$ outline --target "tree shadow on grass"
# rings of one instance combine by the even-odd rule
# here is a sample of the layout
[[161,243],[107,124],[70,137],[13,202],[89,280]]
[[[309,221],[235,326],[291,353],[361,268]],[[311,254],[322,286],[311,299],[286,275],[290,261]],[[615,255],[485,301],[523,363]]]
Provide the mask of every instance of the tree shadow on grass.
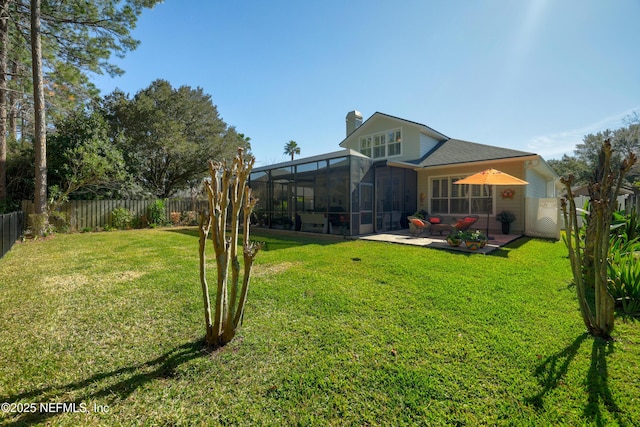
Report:
[[552,245],[557,241],[553,239],[537,238],[526,236],[522,236],[514,240],[487,254],[493,257],[498,257],[509,258],[510,252],[517,250],[528,243],[534,240]]
[[[205,344],[203,340],[196,340],[177,347],[150,361],[104,373],[100,373],[86,379],[60,386],[49,386],[14,395],[0,396],[0,402],[12,404],[43,403],[63,403],[71,406],[75,405],[76,410],[80,410],[83,405],[88,405],[87,401],[94,399],[105,399],[111,404],[116,401],[125,399],[138,388],[154,380],[174,377],[176,368],[184,363],[207,354],[211,351]],[[36,411],[28,413],[18,413],[5,425],[12,426],[21,426],[42,423],[62,413]],[[116,379],[120,377],[125,378],[115,383],[110,382],[109,379]],[[76,395],[80,394],[72,400],[66,397],[71,394]],[[98,384],[103,381],[107,382],[106,386]],[[94,409],[87,407],[87,411]]]
[[551,391],[555,389],[562,384],[567,373],[570,365],[577,353],[581,345],[589,334],[585,333],[576,338],[572,344],[559,352],[548,357],[537,366],[534,373],[542,387],[539,393],[525,400],[534,405],[537,409],[542,409],[544,405],[544,397]]
[[[271,251],[298,247],[311,244],[321,246],[337,244],[346,242],[344,237],[339,235],[276,230],[260,228],[251,228],[250,233],[250,240],[263,243],[262,251]],[[198,227],[178,227],[163,229],[163,231],[191,236],[199,239],[199,232]]]
[[605,426],[600,407],[600,400],[608,412],[614,415],[619,425],[625,425],[624,420],[620,419],[621,410],[614,401],[608,385],[608,373],[606,356],[614,352],[613,341],[606,341],[598,338],[594,338],[593,342],[590,368],[587,376],[586,385],[589,393],[588,404],[584,410],[584,415],[589,418],[599,426]]
[[[608,341],[598,338],[592,338],[591,364],[585,380],[585,384],[588,395],[588,402],[583,412],[583,416],[598,426],[605,426],[600,403],[615,417],[619,425],[626,424],[620,417],[621,411],[614,401],[608,385],[608,374],[606,357],[613,352],[613,341]],[[576,338],[569,346],[559,352],[548,357],[537,366],[534,372],[542,388],[539,393],[525,400],[541,411],[544,406],[544,398],[550,392],[563,384],[570,365],[583,342],[590,337],[586,332]]]

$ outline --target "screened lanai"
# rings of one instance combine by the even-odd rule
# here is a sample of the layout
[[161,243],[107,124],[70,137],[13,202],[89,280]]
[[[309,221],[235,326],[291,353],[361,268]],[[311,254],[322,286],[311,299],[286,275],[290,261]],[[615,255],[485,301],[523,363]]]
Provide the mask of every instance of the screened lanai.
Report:
[[405,218],[416,210],[416,174],[413,170],[386,166],[386,161],[377,163],[357,152],[347,149],[338,152],[257,168],[251,173],[250,184],[254,196],[259,200],[253,215],[252,224],[259,227],[331,234],[357,235],[408,227]]

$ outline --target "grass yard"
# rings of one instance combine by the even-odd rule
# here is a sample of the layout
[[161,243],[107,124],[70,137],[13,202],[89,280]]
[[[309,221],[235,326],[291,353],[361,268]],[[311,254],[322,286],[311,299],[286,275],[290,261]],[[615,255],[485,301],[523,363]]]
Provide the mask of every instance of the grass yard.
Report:
[[[0,262],[0,403],[5,402],[0,418],[2,425],[456,425],[635,425],[640,419],[640,322],[618,317],[612,344],[587,337],[579,314],[564,243],[523,238],[489,256],[452,253],[437,250],[373,242],[253,235],[268,244],[256,261],[243,328],[231,344],[214,352],[205,352],[200,341],[204,334],[202,298],[198,276],[198,241],[195,229],[161,229],[91,234],[59,235],[52,239],[16,245]],[[62,405],[40,408],[40,403],[75,404],[77,412],[67,412]],[[210,263],[211,285],[215,275]]]

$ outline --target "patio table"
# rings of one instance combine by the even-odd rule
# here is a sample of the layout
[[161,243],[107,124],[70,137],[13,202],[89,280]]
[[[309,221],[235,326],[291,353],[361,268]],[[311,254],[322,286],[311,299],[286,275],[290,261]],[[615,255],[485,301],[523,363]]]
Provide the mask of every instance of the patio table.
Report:
[[454,228],[449,224],[445,224],[442,223],[438,224],[432,224],[430,228],[430,232],[432,236],[434,232],[439,232],[441,236],[444,231],[448,232],[450,231]]

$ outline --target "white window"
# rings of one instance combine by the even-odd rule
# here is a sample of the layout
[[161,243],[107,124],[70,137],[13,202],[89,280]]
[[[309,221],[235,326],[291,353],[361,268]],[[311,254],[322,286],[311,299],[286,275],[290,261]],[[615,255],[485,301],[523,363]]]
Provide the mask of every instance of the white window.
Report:
[[360,153],[376,159],[402,155],[402,136],[400,128],[360,138]]
[[431,180],[431,211],[435,214],[457,214],[461,215],[474,214],[486,214],[489,208],[488,193],[487,187],[483,185],[453,184],[458,180],[464,178],[461,176],[450,176],[448,177],[435,178]]
[[394,156],[401,155],[401,143],[402,139],[401,136],[401,132],[398,128],[398,130],[390,131],[388,133],[388,142],[387,140],[388,148],[388,157]]
[[372,152],[371,149],[371,136],[366,136],[368,137],[362,137],[360,140],[360,153],[369,157],[371,157]]
[[386,157],[386,138],[385,134],[378,134],[374,135],[373,158],[382,158]]

